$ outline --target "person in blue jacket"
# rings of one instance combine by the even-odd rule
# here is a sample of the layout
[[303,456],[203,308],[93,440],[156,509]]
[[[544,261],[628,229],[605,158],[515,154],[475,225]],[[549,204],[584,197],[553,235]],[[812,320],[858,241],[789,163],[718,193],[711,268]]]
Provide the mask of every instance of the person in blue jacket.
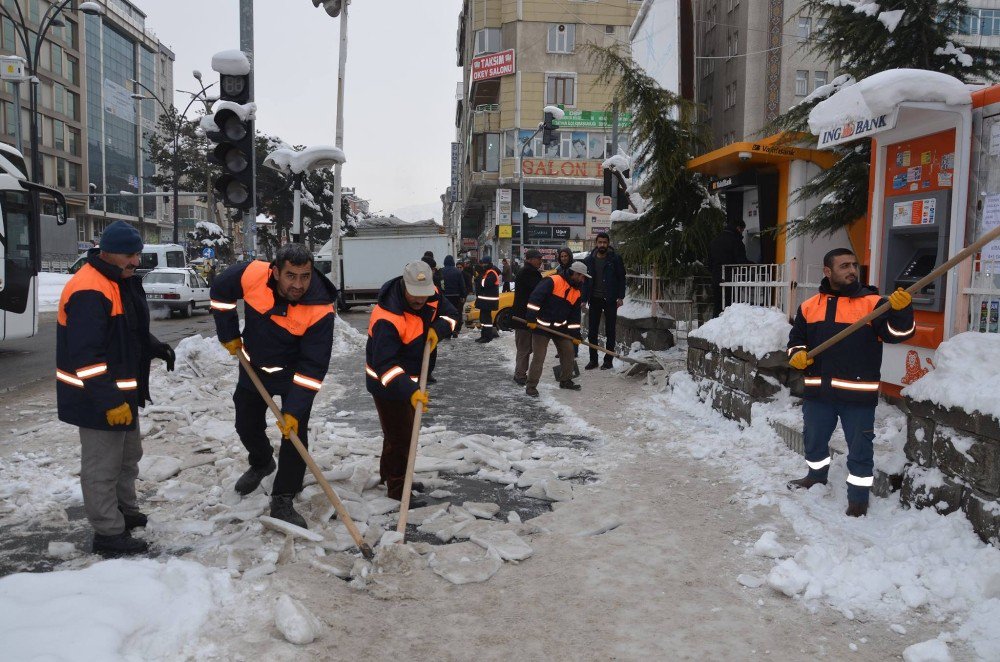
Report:
[[[457,328],[459,318],[456,310],[434,285],[430,267],[421,260],[406,265],[402,276],[387,281],[380,290],[378,301],[369,319],[365,369],[367,390],[372,395],[383,431],[383,446],[380,462],[380,481],[386,484],[388,497],[401,501],[416,405],[421,401],[426,408],[429,400],[427,391],[418,388],[425,344],[433,351],[441,337],[446,337]],[[411,508],[419,504],[411,500]]]
[[110,557],[144,553],[149,547],[144,540],[132,538],[129,530],[147,525],[147,516],[139,511],[135,486],[142,451],[138,409],[150,401],[149,373],[152,357],[165,360],[169,371],[174,367],[174,350],[150,334],[150,316],[140,278],[135,275],[143,245],[139,231],[124,221],[114,221],[101,234],[100,247],[89,250],[86,264],[68,281],[61,294],[57,315],[56,354],[56,393],[59,420],[78,427],[81,441],[80,481],[86,515],[94,531],[92,551]]
[[830,465],[829,441],[839,418],[848,444],[847,477],[848,516],[859,517],[867,514],[870,489],[873,483],[873,447],[875,411],[878,400],[883,343],[900,343],[912,337],[916,330],[911,295],[900,288],[888,296],[889,310],[812,359],[807,353],[886,302],[874,287],[860,284],[857,258],[851,249],[839,248],[829,251],[824,258],[824,276],[818,293],[799,305],[788,342],[789,363],[792,368],[804,371],[803,409],[805,458],[808,469],[806,477],[788,482],[789,489],[807,489],[817,484],[826,484]]
[[[626,292],[626,276],[623,261],[610,244],[610,237],[605,231],[596,236],[596,247],[584,260],[591,278],[589,289],[586,293],[588,308],[588,341],[598,345],[600,324],[603,315],[607,350],[616,351],[616,336],[617,310],[623,305]],[[598,353],[596,349],[590,348],[590,360],[585,369],[590,370],[598,367]],[[610,355],[606,355],[601,366],[601,370],[613,368],[613,360]]]
[[[468,292],[466,284],[466,280],[461,269],[456,267],[454,256],[448,255],[444,259],[444,267],[442,271],[443,291],[445,297],[457,312],[461,315]],[[453,336],[455,337],[459,336],[457,328]]]

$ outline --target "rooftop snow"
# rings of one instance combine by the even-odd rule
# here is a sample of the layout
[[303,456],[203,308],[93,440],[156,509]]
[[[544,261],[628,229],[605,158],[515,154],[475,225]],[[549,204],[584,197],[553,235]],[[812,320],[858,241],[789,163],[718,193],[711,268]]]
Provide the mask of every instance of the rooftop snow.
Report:
[[778,310],[745,304],[733,304],[725,309],[721,315],[693,331],[688,335],[701,338],[721,348],[742,349],[760,358],[773,351],[783,351],[786,347],[791,327],[785,314]]
[[927,400],[944,407],[957,407],[969,412],[977,411],[1000,419],[1000,399],[997,395],[997,388],[1000,384],[996,372],[1000,362],[1000,335],[971,332],[966,332],[955,336],[940,345],[934,359],[936,368],[902,391],[904,395],[917,400]]
[[946,74],[926,70],[908,69],[891,69],[873,75],[853,85],[845,87],[815,106],[809,116],[809,127],[813,134],[818,135],[822,129],[868,117],[874,117],[890,112],[902,102],[939,102],[951,105],[971,105],[971,94],[966,85],[959,80]]
[[233,49],[219,52],[213,55],[211,65],[213,70],[220,74],[237,76],[248,75],[251,71],[251,66],[249,60],[243,52],[237,49]]

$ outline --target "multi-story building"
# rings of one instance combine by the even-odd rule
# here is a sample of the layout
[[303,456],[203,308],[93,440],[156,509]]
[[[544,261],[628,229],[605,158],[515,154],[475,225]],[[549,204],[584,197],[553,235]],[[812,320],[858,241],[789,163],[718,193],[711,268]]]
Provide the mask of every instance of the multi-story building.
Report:
[[[142,198],[133,194],[156,191],[149,180],[154,168],[145,149],[161,109],[155,101],[133,99],[135,92],[146,93],[130,81],[137,78],[169,105],[173,97],[173,55],[145,26],[145,14],[127,0],[100,0],[104,15],[85,15],[69,6],[59,14],[60,23],[46,31],[35,73],[38,79],[38,122],[43,183],[66,193],[70,216],[76,220],[80,241],[96,238],[107,224],[120,218],[137,224],[147,242],[165,240],[171,235],[172,219],[160,195]],[[0,53],[25,56],[17,34],[22,27],[36,34],[51,3],[46,0],[3,0],[0,4]],[[0,140],[14,145],[18,118],[15,108],[14,82],[0,86]],[[30,121],[28,83],[22,84],[21,129],[26,160],[31,161],[29,134]]]
[[[620,148],[612,143],[612,119],[606,111],[612,95],[608,85],[596,86],[597,70],[586,49],[586,45],[628,45],[628,33],[640,3],[632,0],[466,0],[459,18],[457,46],[458,64],[464,68],[457,101],[452,185],[446,195],[446,226],[460,229],[461,248],[483,254],[521,257],[523,246],[546,247],[553,256],[557,246],[566,245],[582,250],[597,232],[608,227],[612,201],[602,195],[602,161]],[[557,104],[565,109],[557,145],[543,146],[540,134],[531,138],[543,118],[543,107]],[[518,190],[523,178],[525,207],[538,211],[526,226],[527,235],[522,242],[519,212],[521,204]],[[628,116],[620,118],[620,143],[624,146]],[[518,169],[522,147],[524,159]]]

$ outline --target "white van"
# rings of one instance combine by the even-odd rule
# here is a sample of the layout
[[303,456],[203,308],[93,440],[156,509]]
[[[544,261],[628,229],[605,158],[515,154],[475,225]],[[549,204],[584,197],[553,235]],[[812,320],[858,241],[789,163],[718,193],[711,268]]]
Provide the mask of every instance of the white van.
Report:
[[140,275],[158,268],[186,268],[186,260],[184,248],[177,244],[147,244],[143,247],[140,264],[136,271]]

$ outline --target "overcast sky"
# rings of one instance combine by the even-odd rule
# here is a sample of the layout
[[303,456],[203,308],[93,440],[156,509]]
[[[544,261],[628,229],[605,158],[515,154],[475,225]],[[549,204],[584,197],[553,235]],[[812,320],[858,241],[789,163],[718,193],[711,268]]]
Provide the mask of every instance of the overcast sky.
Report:
[[[450,183],[450,144],[455,138],[455,89],[461,77],[455,54],[457,19],[462,0],[355,0],[351,3],[345,104],[344,185],[357,187],[359,195],[370,200],[373,210],[388,211],[407,206],[435,203],[434,216],[441,218],[439,197]],[[340,21],[313,7],[311,0],[255,0],[255,79],[258,129],[296,145],[335,144],[337,65]],[[238,0],[133,0],[147,15],[147,28],[176,53],[174,72],[176,88],[190,90],[196,85],[190,72],[199,68],[207,80],[218,80],[210,68],[211,56],[218,51],[239,47]],[[190,98],[178,93],[174,102],[182,109]]]

